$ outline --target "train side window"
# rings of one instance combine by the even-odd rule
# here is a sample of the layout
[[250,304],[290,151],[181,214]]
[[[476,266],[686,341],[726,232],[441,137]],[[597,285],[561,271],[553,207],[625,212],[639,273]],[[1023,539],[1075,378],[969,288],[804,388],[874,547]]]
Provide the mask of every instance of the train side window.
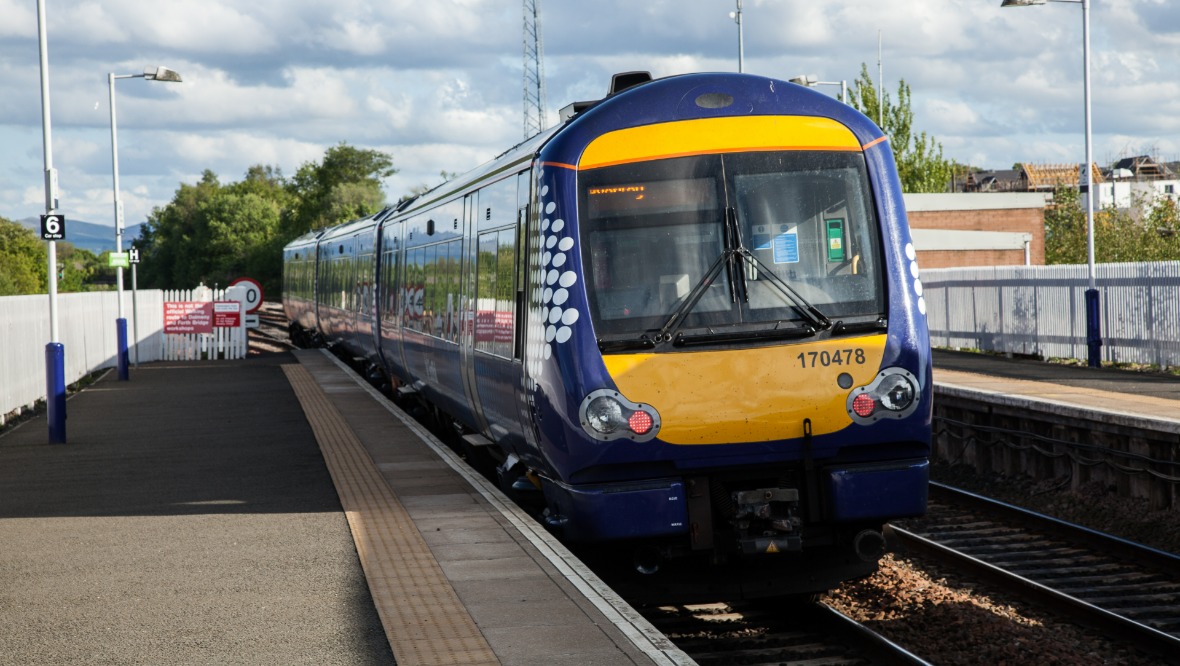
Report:
[[476,212],[476,224],[480,233],[490,230],[501,228],[514,222],[517,196],[517,182],[515,177],[509,177],[482,187],[478,193],[478,202]]
[[516,269],[516,231],[515,226],[494,231],[481,233],[478,238],[477,251],[475,349],[510,359],[513,352],[514,306],[514,276]]
[[425,255],[422,248],[416,248],[407,251],[407,264],[404,291],[404,307],[405,327],[417,331],[422,331],[421,323],[423,314],[423,290],[425,285],[424,272],[424,263]]
[[516,269],[516,231],[514,227],[499,230],[498,236],[497,275],[495,296],[496,300],[496,319],[495,354],[507,358],[511,357],[513,352],[515,317],[515,309],[514,276]]
[[463,263],[462,254],[463,246],[461,238],[448,242],[450,262],[448,293],[448,307],[449,329],[445,337],[452,342],[459,343],[461,314],[460,308],[462,293],[461,289],[462,279],[462,267]]

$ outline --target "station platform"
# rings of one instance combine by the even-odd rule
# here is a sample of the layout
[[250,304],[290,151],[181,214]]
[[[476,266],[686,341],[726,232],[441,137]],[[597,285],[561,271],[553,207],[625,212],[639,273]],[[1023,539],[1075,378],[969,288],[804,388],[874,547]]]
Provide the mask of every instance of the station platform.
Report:
[[964,397],[1010,407],[1034,409],[1066,418],[1096,420],[1116,425],[1180,435],[1180,376],[1116,369],[1072,366],[986,354],[935,349],[933,359],[936,406],[940,396]]
[[48,444],[45,417],[35,418],[0,434],[0,664],[686,664],[691,662],[489,482],[466,469],[452,452],[323,351],[294,351],[225,362],[157,363],[136,368],[126,383],[109,373],[67,402],[67,444]]

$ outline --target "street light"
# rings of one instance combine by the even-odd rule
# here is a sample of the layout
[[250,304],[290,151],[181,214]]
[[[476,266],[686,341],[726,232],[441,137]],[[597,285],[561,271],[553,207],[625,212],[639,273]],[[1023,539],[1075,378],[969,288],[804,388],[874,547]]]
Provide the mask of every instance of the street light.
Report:
[[1096,284],[1094,235],[1094,205],[1090,73],[1089,40],[1089,0],[1002,0],[1001,7],[1042,5],[1049,1],[1081,5],[1083,24],[1084,96],[1085,162],[1082,167],[1085,175],[1087,230],[1087,253],[1089,282],[1085,297],[1088,356],[1088,366],[1099,367],[1101,363],[1100,299]]
[[846,80],[842,80],[838,82],[831,82],[819,81],[816,75],[800,75],[788,80],[790,82],[807,87],[812,87],[824,85],[835,86],[840,86],[841,91],[840,96],[841,101],[846,104],[848,103],[847,94],[847,87]]
[[[148,67],[142,74],[122,75],[108,74],[112,154],[113,186],[113,196],[116,236],[116,253],[122,255],[122,243],[124,227],[123,207],[119,189],[119,179],[115,90],[115,79],[142,78],[149,80],[171,82],[182,82],[181,76],[173,70],[161,66],[154,69]],[[117,268],[117,290],[118,294],[117,313],[117,357],[118,379],[124,381],[129,380],[127,330],[127,322],[124,315],[123,294],[123,269],[121,263]]]
[[742,10],[742,0],[736,0],[736,12],[730,12],[729,17],[734,20],[738,27],[738,72],[743,73],[744,46],[743,37]]
[[[46,399],[49,443],[66,443],[66,386],[64,378],[64,346],[59,340],[59,329],[57,307],[57,271],[56,244],[54,240],[47,240],[48,288],[50,324],[50,340],[45,347],[46,377]],[[57,171],[53,168],[47,35],[44,0],[37,1],[40,80],[42,116],[45,196],[46,217],[56,214],[59,205]]]

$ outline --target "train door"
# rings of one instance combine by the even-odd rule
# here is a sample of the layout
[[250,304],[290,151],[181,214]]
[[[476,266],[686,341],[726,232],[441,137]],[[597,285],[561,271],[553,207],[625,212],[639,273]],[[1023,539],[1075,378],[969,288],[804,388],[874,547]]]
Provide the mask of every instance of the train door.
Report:
[[540,247],[538,209],[534,201],[534,170],[530,169],[518,175],[517,218],[516,230],[518,249],[516,257],[515,297],[516,303],[514,338],[514,362],[518,364],[516,370],[517,386],[514,392],[518,417],[525,447],[539,455],[539,442],[535,428],[534,381],[527,361],[529,348],[543,342],[543,328],[530,325],[535,301],[539,301],[539,297],[530,297],[535,287],[539,289],[539,280],[535,272],[540,263]]
[[478,390],[475,347],[476,343],[476,318],[478,313],[477,274],[478,252],[478,224],[479,190],[464,196],[464,232],[461,293],[459,312],[460,322],[460,364],[465,396],[473,414],[475,428],[482,433],[488,433],[488,423],[485,417]]

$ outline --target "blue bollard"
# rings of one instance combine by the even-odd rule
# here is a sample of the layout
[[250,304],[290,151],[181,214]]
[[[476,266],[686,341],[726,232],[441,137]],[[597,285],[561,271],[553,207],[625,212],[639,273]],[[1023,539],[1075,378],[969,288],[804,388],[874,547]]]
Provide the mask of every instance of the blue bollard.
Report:
[[47,344],[45,349],[47,393],[46,399],[47,407],[49,443],[66,443],[66,386],[64,376],[64,344],[52,342]]
[[129,380],[129,360],[127,330],[127,320],[124,318],[117,318],[117,342],[118,348],[117,355],[118,378],[121,382]]
[[1085,296],[1087,331],[1088,361],[1089,367],[1101,367],[1101,348],[1103,344],[1101,335],[1100,299],[1098,289],[1086,289]]

